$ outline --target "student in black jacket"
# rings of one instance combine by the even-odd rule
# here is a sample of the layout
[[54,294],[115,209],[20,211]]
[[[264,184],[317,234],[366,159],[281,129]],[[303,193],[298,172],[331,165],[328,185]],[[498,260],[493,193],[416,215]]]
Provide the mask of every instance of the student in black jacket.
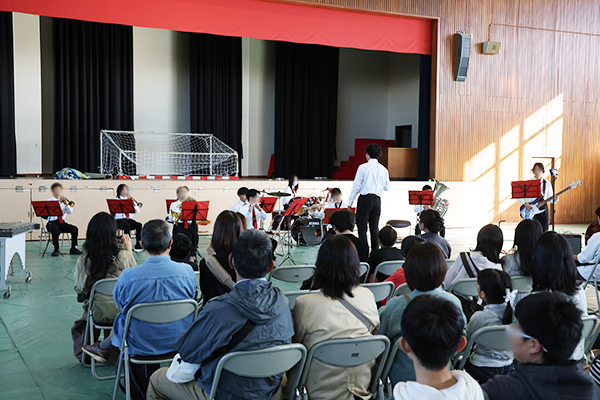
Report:
[[509,326],[509,333],[515,360],[519,362],[510,376],[502,376],[498,375],[482,386],[490,400],[559,400],[563,399],[576,400],[597,399],[593,381],[578,361],[569,361],[581,338],[583,325],[580,312],[567,296],[559,292],[546,291],[532,294],[521,300],[517,305],[515,314],[517,322]]
[[174,234],[172,246],[169,254],[172,261],[176,262],[185,263],[191,266],[194,271],[198,271],[198,265],[195,258],[195,253],[193,245],[191,241],[188,236],[182,233],[179,233],[175,235]]
[[[397,234],[394,228],[388,225],[387,225],[379,231],[379,242],[382,248],[371,252],[370,259],[370,274],[373,274],[377,266],[383,262],[388,261],[392,261],[403,260],[403,254],[400,248],[393,247],[397,239]],[[383,281],[389,277],[378,273],[377,281]]]

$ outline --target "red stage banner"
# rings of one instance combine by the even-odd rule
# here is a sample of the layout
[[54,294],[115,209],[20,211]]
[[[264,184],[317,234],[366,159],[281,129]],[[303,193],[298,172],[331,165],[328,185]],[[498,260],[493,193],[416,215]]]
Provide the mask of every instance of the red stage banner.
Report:
[[239,37],[247,37],[260,39],[324,45],[328,46],[388,51],[401,53],[432,54],[432,21],[428,20],[388,14],[364,12],[329,7],[263,0],[63,0],[0,0],[0,10],[26,13],[45,16],[117,24]]

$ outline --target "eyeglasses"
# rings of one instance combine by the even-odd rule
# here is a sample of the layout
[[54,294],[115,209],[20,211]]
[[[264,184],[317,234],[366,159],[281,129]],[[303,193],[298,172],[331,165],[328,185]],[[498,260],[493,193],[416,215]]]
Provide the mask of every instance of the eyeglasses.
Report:
[[[521,330],[516,328],[514,324],[509,324],[507,327],[507,334],[512,337],[520,337],[526,339],[534,339],[539,341],[539,339],[533,337],[529,335],[528,335]],[[544,352],[548,353],[548,351],[542,344],[542,348]],[[541,341],[540,344],[541,346]]]

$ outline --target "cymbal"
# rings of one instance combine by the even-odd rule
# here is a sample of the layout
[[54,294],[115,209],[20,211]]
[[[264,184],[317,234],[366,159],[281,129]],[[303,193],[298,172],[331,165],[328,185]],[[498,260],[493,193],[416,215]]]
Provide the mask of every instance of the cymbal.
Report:
[[282,197],[286,197],[291,196],[291,194],[283,192],[267,192],[266,194],[270,196]]

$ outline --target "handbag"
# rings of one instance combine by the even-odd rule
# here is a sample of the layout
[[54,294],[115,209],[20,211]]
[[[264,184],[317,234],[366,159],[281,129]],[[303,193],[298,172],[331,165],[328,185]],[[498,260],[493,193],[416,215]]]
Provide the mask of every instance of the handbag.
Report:
[[232,289],[235,283],[228,272],[222,267],[218,260],[214,256],[209,254],[205,258],[206,264],[209,270],[216,279],[230,290]]

